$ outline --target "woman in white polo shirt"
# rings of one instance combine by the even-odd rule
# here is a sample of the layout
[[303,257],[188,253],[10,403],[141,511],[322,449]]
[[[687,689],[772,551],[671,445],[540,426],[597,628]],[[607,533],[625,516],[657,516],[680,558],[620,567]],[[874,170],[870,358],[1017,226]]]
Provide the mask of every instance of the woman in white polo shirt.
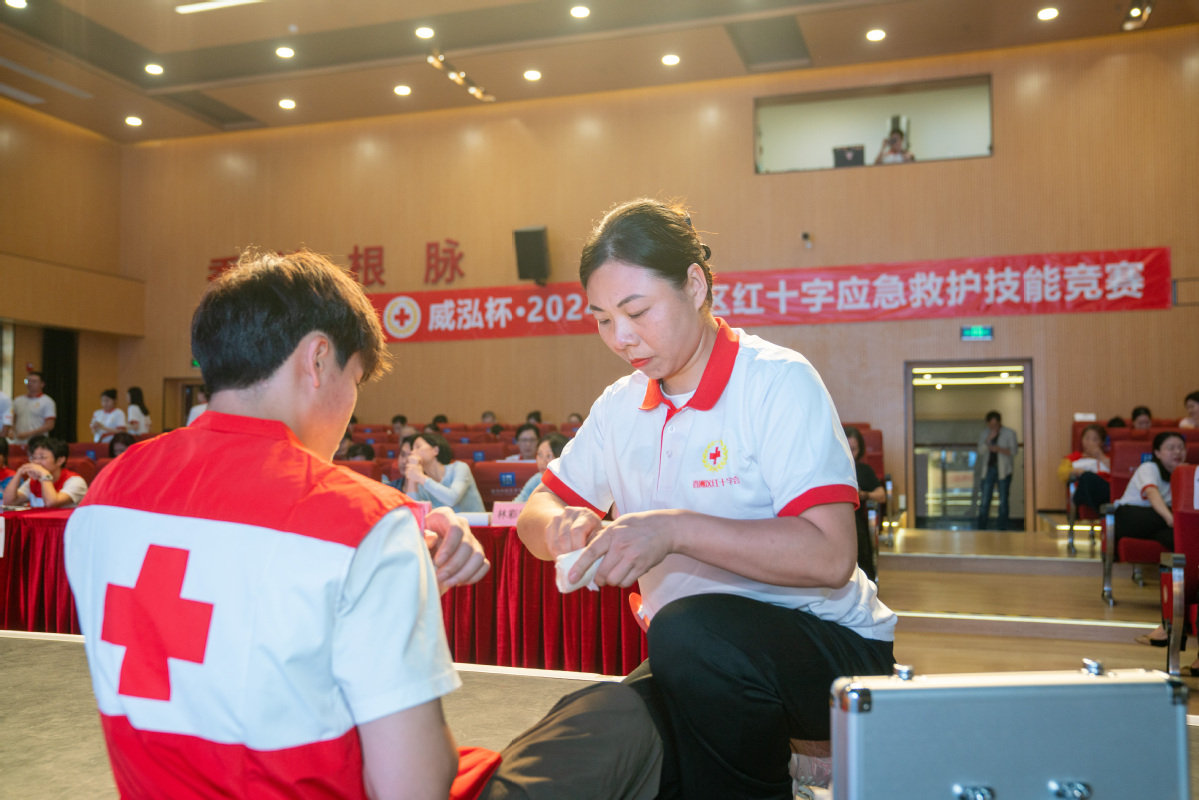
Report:
[[[800,354],[731,328],[712,316],[710,251],[699,239],[683,209],[643,199],[616,207],[595,229],[581,253],[580,277],[604,343],[637,371],[605,389],[575,438],[549,467],[519,519],[519,536],[543,560],[587,546],[570,573],[575,580],[602,555],[595,579],[599,585],[639,586],[649,621],[649,659],[627,679],[645,698],[666,746],[660,797],[790,798],[789,741],[829,739],[828,692],[839,675],[889,673],[895,615],[877,600],[876,588],[856,566],[855,467],[832,401],[814,368]],[[613,506],[620,513],[614,524],[601,529],[600,518]]]

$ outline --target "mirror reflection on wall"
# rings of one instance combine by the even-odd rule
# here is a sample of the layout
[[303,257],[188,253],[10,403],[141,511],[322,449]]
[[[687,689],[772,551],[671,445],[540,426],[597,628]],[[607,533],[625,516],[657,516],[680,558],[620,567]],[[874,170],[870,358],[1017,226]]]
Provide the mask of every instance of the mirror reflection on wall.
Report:
[[756,167],[758,174],[865,166],[883,166],[938,160],[989,156],[992,151],[991,76],[974,76],[947,80],[763,98],[755,99]]

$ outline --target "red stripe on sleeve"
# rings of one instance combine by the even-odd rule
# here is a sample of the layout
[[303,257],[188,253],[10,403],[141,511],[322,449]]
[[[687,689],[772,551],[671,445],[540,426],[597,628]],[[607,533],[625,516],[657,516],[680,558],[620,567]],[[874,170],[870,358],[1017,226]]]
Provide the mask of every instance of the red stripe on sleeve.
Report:
[[588,508],[601,518],[605,515],[607,511],[601,511],[588,502],[568,486],[551,470],[547,469],[543,474],[542,480],[544,485],[569,506]]
[[812,488],[792,500],[778,513],[777,517],[797,516],[814,506],[833,503],[852,503],[855,509],[859,506],[859,498],[858,491],[855,487],[847,485],[831,485]]

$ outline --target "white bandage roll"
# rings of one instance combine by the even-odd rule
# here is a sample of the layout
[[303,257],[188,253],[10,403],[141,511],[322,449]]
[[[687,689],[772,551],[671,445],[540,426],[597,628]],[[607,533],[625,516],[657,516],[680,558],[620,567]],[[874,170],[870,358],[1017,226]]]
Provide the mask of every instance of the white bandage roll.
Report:
[[603,560],[602,556],[589,567],[579,581],[573,583],[569,582],[569,573],[583,551],[583,547],[572,552],[560,555],[555,558],[556,566],[556,584],[559,591],[564,594],[572,592],[585,586],[593,591],[599,591],[594,582],[594,577]]

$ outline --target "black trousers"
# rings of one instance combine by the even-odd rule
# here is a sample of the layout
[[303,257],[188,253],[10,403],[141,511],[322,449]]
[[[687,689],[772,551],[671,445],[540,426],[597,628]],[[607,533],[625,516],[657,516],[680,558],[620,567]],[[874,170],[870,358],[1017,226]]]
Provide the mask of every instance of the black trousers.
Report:
[[1076,506],[1087,506],[1097,513],[1102,506],[1110,502],[1110,484],[1097,474],[1090,472],[1084,472],[1079,477],[1076,484],[1073,500]]
[[1173,530],[1153,508],[1128,505],[1116,506],[1114,521],[1116,544],[1123,538],[1133,538],[1157,541],[1169,550],[1173,550],[1174,537]]
[[659,800],[712,798],[716,800],[791,800],[789,739],[826,740],[830,738],[829,690],[837,676],[888,674],[893,666],[893,643],[868,640],[846,628],[804,613],[736,596],[719,594],[693,596],[672,602],[654,616],[649,630],[649,658],[624,681],[642,695],[663,739],[664,753]]

